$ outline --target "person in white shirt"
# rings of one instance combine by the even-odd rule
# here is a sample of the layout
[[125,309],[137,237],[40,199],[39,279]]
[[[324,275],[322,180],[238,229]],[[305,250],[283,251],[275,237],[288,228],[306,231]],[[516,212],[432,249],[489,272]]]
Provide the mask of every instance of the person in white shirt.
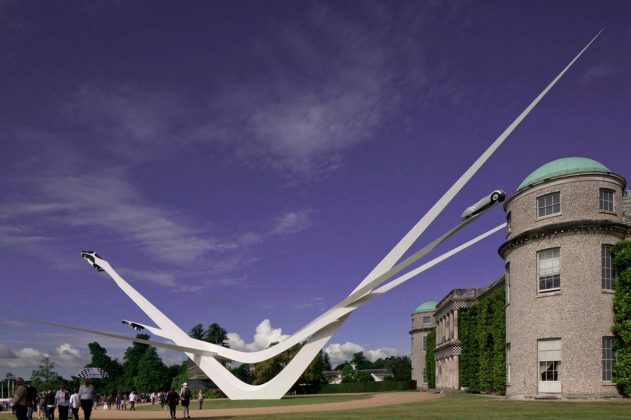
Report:
[[79,394],[76,392],[70,396],[69,404],[71,412],[72,410],[73,418],[75,420],[79,420],[79,413],[80,401]]
[[70,398],[70,394],[65,388],[65,384],[61,383],[59,389],[55,395],[55,404],[57,405],[59,413],[59,420],[68,420],[69,402]]
[[80,405],[84,413],[85,420],[90,420],[95,395],[95,391],[94,386],[90,383],[89,379],[85,379],[84,384],[80,386],[78,393],[80,398]]
[[133,390],[132,390],[130,394],[129,393],[130,411],[136,411],[135,406],[136,401],[137,397]]

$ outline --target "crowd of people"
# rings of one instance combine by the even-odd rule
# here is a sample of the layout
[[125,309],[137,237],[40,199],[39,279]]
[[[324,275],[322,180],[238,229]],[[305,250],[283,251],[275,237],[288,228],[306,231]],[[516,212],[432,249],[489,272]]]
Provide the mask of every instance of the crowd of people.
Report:
[[[183,411],[183,418],[190,418],[189,406],[193,397],[192,391],[185,382],[178,393],[172,388],[167,392],[157,392],[137,394],[133,391],[125,393],[96,394],[94,387],[87,378],[74,394],[66,389],[66,384],[62,383],[56,391],[50,388],[45,392],[38,393],[30,385],[26,385],[22,378],[17,378],[15,394],[13,400],[13,410],[18,420],[32,420],[35,414],[38,420],[55,420],[55,413],[57,412],[58,420],[68,420],[71,414],[74,420],[80,420],[79,413],[81,408],[84,420],[89,420],[93,409],[116,410],[136,410],[136,403],[149,403],[153,405],[160,404],[164,411],[169,408],[171,418],[176,419],[176,406],[181,404]],[[197,395],[199,409],[203,409],[204,393],[200,390]]]

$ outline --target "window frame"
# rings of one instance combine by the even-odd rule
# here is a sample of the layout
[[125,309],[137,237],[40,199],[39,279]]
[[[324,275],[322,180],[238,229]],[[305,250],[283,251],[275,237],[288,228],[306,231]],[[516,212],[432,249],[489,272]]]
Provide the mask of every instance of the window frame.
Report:
[[[537,291],[537,295],[544,295],[548,293],[556,292],[561,290],[561,247],[553,247],[540,250],[536,252],[537,285],[536,283]],[[558,269],[557,273],[550,275],[545,275],[546,279],[544,279],[545,282],[549,281],[547,277],[552,277],[553,287],[541,288],[542,275],[541,272],[541,255],[550,251],[558,251]],[[554,276],[558,276],[558,287],[554,287],[555,280]]]
[[[561,195],[560,191],[556,191],[549,193],[536,197],[536,220],[557,216],[562,214],[561,203]],[[541,215],[541,209],[546,209],[551,207],[553,211],[549,213]],[[544,202],[547,197],[552,197],[552,203],[548,205]],[[558,197],[558,203],[554,203],[554,196]],[[554,206],[558,205],[558,211],[554,212]],[[544,199],[543,206],[540,205],[540,200]]]
[[422,317],[422,324],[427,325],[427,324],[431,324],[431,315],[425,315],[423,316]]
[[[611,291],[615,291],[615,281],[617,274],[613,265],[611,254],[612,244],[601,244],[601,286],[602,290]],[[605,254],[608,249],[608,255]],[[605,265],[608,260],[608,266]],[[609,277],[607,277],[607,273],[609,273]],[[605,287],[608,285],[609,287]]]
[[[615,213],[615,190],[608,188],[599,188],[599,211],[607,213]],[[611,200],[607,200],[603,198],[603,193],[611,193]],[[604,204],[610,203],[612,209],[604,208]]]
[[505,304],[508,305],[510,304],[510,262],[506,262],[505,265],[505,289],[506,293],[505,300]]
[[[537,355],[538,367],[537,371],[539,384],[552,382],[557,383],[561,382],[562,350],[562,340],[559,338],[546,338],[537,340]],[[554,348],[544,348],[547,347],[552,347],[543,345],[545,343],[554,343],[554,342],[558,343],[558,349]],[[549,353],[557,353],[557,357],[552,357]],[[542,365],[547,364],[545,369],[542,373]],[[548,390],[542,392],[561,392]]]
[[612,382],[612,374],[614,366],[616,360],[615,356],[615,352],[613,348],[613,336],[602,336],[601,355],[601,377],[603,381]]

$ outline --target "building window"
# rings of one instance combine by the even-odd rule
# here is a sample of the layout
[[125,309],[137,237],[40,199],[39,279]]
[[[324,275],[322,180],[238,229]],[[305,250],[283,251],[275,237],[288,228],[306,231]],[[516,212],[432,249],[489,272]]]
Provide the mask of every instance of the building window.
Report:
[[510,304],[510,264],[508,261],[505,265],[505,288],[506,294],[505,298],[506,304]]
[[423,383],[427,383],[428,382],[427,373],[427,372],[426,368],[423,368],[423,372],[422,375],[423,379]]
[[422,343],[424,353],[425,352],[427,352],[427,336],[424,335],[423,338]]
[[508,236],[511,232],[512,228],[511,222],[512,222],[511,212],[508,212],[506,216],[506,233]]
[[613,290],[614,288],[615,271],[613,267],[611,253],[612,245],[602,245],[601,260],[602,258],[602,289]]
[[511,369],[510,360],[510,343],[507,343],[506,346],[506,383],[509,384],[510,382],[510,367]]
[[560,213],[560,192],[556,192],[554,193],[548,194],[537,198],[538,217],[543,217]]
[[599,195],[599,209],[605,211],[610,212],[614,212],[614,191],[609,189],[601,188]]
[[537,252],[538,278],[538,292],[544,292],[551,291],[560,289],[560,248],[553,248],[551,249],[544,250]]
[[561,361],[561,339],[553,339],[551,340],[539,340],[538,343],[539,367],[539,382],[554,382],[559,381],[559,372]]
[[431,316],[423,316],[422,321],[423,324],[430,324],[431,322]]
[[613,367],[615,360],[615,356],[612,345],[613,337],[609,336],[602,336],[602,379],[606,381],[612,381],[612,373]]

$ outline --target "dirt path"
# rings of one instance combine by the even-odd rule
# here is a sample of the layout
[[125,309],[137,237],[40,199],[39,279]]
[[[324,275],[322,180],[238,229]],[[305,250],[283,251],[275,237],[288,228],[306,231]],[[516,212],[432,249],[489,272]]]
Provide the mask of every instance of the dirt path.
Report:
[[[285,406],[217,409],[191,410],[191,418],[254,415],[285,413],[314,412],[358,409],[382,406],[417,402],[439,398],[440,394],[432,394],[425,392],[389,392],[383,393],[371,394],[369,398],[365,399],[342,402]],[[100,410],[93,411],[91,418],[96,420],[101,419],[169,419],[169,413],[162,411],[130,411]],[[180,420],[182,414],[181,405],[177,407],[177,415]],[[83,414],[80,410],[80,417],[83,418]]]

